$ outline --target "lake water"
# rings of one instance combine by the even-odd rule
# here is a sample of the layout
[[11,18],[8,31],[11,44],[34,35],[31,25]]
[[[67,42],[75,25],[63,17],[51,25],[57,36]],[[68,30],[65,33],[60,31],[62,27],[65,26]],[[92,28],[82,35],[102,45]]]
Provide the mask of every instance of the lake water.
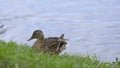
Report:
[[62,52],[64,53],[66,52],[70,54],[72,54],[91,55],[96,54],[98,58],[102,61],[114,61],[117,56],[120,60],[120,1],[118,0],[71,0],[44,0],[46,1],[41,0],[37,1],[33,0],[0,0],[0,12],[1,10],[0,17],[0,25],[4,24],[4,26],[0,31],[1,32],[5,30],[7,31],[5,33],[0,35],[0,39],[3,40],[7,41],[7,42],[11,40],[15,41],[20,44],[21,43],[26,43],[31,46],[35,40],[28,42],[27,39],[31,36],[33,31],[37,29],[39,29],[43,31],[46,37],[53,36],[59,36],[63,33],[65,34],[65,38],[70,40],[68,42],[68,47]]

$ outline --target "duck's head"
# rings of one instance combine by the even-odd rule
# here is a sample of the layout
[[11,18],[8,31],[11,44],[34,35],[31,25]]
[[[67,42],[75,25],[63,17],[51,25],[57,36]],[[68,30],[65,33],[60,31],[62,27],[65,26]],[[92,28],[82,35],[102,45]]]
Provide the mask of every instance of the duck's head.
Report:
[[44,36],[42,31],[40,30],[35,30],[33,33],[32,37],[26,41],[29,41],[33,39],[44,40]]

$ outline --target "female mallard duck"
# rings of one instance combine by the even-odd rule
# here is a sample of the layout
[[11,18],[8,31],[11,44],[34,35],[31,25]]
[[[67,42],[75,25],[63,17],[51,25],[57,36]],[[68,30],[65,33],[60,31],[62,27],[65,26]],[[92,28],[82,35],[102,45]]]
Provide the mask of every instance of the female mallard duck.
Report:
[[37,39],[37,40],[33,45],[32,47],[35,49],[44,51],[45,52],[52,54],[58,54],[63,51],[66,47],[67,41],[66,43],[66,39],[64,39],[64,34],[63,34],[59,37],[54,37],[44,38],[44,35],[42,31],[41,30],[37,30],[35,31],[34,31],[32,36],[28,41],[32,40],[33,39]]

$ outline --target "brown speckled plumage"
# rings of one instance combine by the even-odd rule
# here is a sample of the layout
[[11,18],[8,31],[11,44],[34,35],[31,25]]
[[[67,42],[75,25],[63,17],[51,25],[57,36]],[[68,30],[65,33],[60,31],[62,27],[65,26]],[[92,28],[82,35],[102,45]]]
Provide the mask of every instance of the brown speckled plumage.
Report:
[[37,30],[35,31],[34,31],[32,36],[28,41],[32,40],[33,39],[37,39],[35,43],[34,43],[32,47],[37,50],[39,50],[47,53],[54,54],[58,54],[63,51],[66,47],[67,41],[66,43],[66,39],[64,39],[64,34],[63,34],[59,37],[52,37],[44,38],[44,35],[42,31],[41,30]]

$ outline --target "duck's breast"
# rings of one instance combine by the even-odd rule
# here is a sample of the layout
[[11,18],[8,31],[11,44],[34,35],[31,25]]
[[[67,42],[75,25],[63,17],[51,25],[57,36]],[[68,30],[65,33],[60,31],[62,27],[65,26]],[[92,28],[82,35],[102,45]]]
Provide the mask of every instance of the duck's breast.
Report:
[[43,47],[43,44],[40,40],[36,40],[32,47],[35,48],[39,49]]

